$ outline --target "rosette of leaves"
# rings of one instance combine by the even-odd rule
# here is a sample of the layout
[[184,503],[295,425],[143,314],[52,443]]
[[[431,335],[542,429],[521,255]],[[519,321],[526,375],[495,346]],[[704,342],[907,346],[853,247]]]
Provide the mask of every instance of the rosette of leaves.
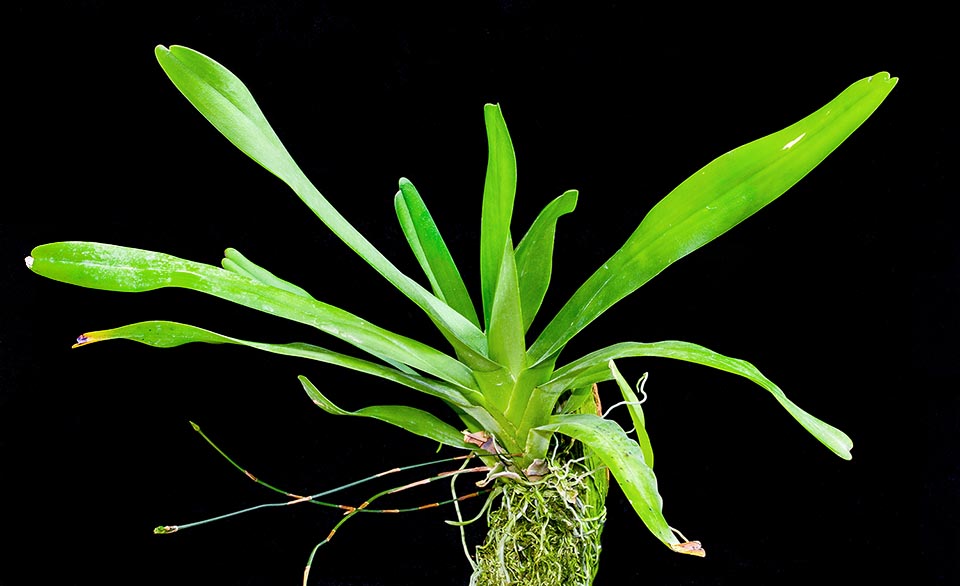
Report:
[[[425,275],[426,286],[402,272],[351,225],[311,183],[285,149],[245,85],[221,64],[186,46],[156,47],[156,57],[171,81],[208,121],[239,149],[289,186],[330,230],[427,315],[450,345],[445,351],[379,327],[351,313],[313,298],[308,292],[272,274],[229,248],[220,268],[150,251],[90,242],[60,242],[35,247],[26,263],[39,275],[85,287],[138,293],[165,287],[187,288],[311,326],[356,348],[350,355],[307,343],[266,343],[244,340],[181,323],[152,321],[81,335],[78,346],[109,339],[127,339],[162,348],[195,342],[235,344],[335,365],[383,378],[430,395],[453,411],[463,424],[455,427],[430,412],[403,405],[374,405],[347,413],[304,376],[300,380],[313,402],[332,414],[375,418],[445,445],[480,451],[476,437],[490,437],[483,456],[498,467],[487,542],[480,548],[472,582],[483,584],[590,584],[596,569],[608,474],[612,476],[652,535],[675,552],[704,555],[699,543],[679,537],[664,518],[640,403],[612,361],[632,357],[664,357],[695,363],[745,377],[766,391],[802,426],[839,457],[849,460],[852,441],[841,431],[801,409],[752,364],[685,341],[620,342],[573,359],[562,354],[567,343],[597,317],[679,259],[716,238],[784,193],[819,163],[871,115],[898,81],[884,72],[857,81],[817,111],[786,128],[721,155],[685,180],[651,209],[625,243],[585,281],[534,340],[527,333],[541,305],[551,277],[554,239],[559,218],[574,211],[579,193],[573,189],[550,201],[516,244],[511,227],[517,172],[513,146],[499,105],[487,104],[483,110],[489,149],[481,212],[479,297],[472,297],[423,199],[410,181],[401,178],[394,202],[399,223]],[[592,389],[597,382],[617,380],[636,428],[636,439],[597,412]],[[515,512],[520,504],[542,507],[538,529],[551,543],[519,543],[517,536],[532,533],[518,524],[534,517]],[[555,574],[532,571],[546,567],[542,556],[549,556]],[[544,498],[545,490],[561,496],[557,499]]]

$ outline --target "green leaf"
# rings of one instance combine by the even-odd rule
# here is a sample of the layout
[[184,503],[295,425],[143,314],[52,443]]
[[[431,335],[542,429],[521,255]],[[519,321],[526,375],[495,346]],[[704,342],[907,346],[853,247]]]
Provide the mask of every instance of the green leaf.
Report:
[[517,173],[515,153],[499,104],[485,104],[484,114],[488,143],[488,160],[484,187],[482,208],[480,270],[484,322],[489,329],[493,302],[499,280],[498,275],[503,264],[503,256],[508,247],[513,250],[510,228],[516,189]]
[[612,359],[608,361],[608,366],[613,377],[619,387],[627,407],[637,435],[637,440],[644,458],[645,463],[653,470],[654,462],[651,442],[645,428],[645,419],[640,400],[624,377],[620,373]]
[[569,190],[549,203],[538,216],[516,249],[516,261],[521,300],[524,333],[528,330],[540,307],[549,285],[552,271],[552,262],[556,224],[559,217],[573,211],[576,207],[578,194],[577,190]]
[[409,180],[400,178],[400,190],[395,197],[395,208],[403,231],[417,259],[431,284],[434,294],[479,328],[480,324],[475,308],[457,267],[432,217],[418,192]]
[[316,386],[305,376],[298,376],[300,381],[311,400],[318,406],[329,413],[336,415],[367,417],[377,419],[401,428],[411,433],[425,437],[440,443],[461,449],[470,449],[470,445],[463,441],[463,434],[453,427],[428,412],[408,406],[397,405],[370,406],[354,411],[346,411],[338,407],[322,394]]
[[178,46],[165,47],[156,46],[155,54],[161,67],[175,85],[208,120],[232,143],[271,173],[286,182],[302,173],[266,119],[255,100],[241,80],[217,62],[202,54],[186,47]]
[[488,321],[487,337],[490,358],[507,369],[513,379],[517,379],[526,366],[526,348],[521,310],[520,295],[513,249],[509,246],[503,251],[502,263]]
[[871,115],[893,88],[897,80],[886,73],[880,73],[854,83],[836,98],[809,116],[784,129],[722,155],[685,180],[650,211],[624,245],[581,286],[542,333],[530,349],[530,359],[536,362],[559,351],[572,337],[612,305],[641,286],[672,263],[719,236],[778,197],[815,167]]
[[787,398],[783,391],[749,362],[725,356],[698,345],[679,341],[665,341],[654,343],[625,342],[596,351],[556,370],[553,379],[540,386],[544,392],[558,395],[568,388],[575,388],[609,379],[612,375],[608,366],[608,360],[630,357],[665,357],[695,363],[745,377],[769,391],[780,404],[809,432],[832,451],[845,460],[851,460],[852,442],[848,436],[838,429],[809,414]]
[[205,293],[274,315],[313,326],[376,356],[388,357],[467,389],[476,389],[476,383],[470,370],[455,359],[422,343],[375,326],[342,309],[267,285],[250,278],[222,269],[156,252],[89,242],[63,242],[43,245],[33,249],[30,265],[33,271],[48,278],[76,285],[105,290],[127,292],[140,292],[166,287],[180,287]]
[[274,274],[254,263],[245,257],[237,250],[232,248],[227,248],[224,253],[225,257],[220,261],[223,268],[237,274],[249,277],[262,283],[277,288],[312,299],[314,299],[308,292],[301,288],[275,276]]
[[429,317],[462,358],[468,361],[486,355],[485,339],[479,328],[400,271],[344,218],[320,193],[306,177],[288,153],[267,121],[249,90],[234,74],[207,56],[182,46],[158,47],[155,52],[160,65],[177,88],[228,140],[266,169],[286,183],[335,234],[378,272],[427,313]]
[[590,414],[554,415],[550,423],[538,428],[541,432],[560,432],[582,442],[608,467],[638,515],[650,531],[668,547],[680,542],[670,529],[662,513],[662,500],[658,491],[656,478],[650,467],[645,464],[642,452],[638,444],[627,436],[619,425],[614,422]]
[[[270,272],[255,264],[244,257],[236,249],[228,248],[225,252],[225,257],[220,261],[223,268],[240,275],[249,277],[266,285],[273,286],[310,299],[314,299],[310,294],[301,288],[275,276]],[[418,375],[415,371],[405,364],[396,360],[380,354],[367,348],[367,352],[376,356],[393,367],[405,373],[412,375]]]
[[236,344],[280,355],[307,359],[337,366],[389,380],[443,400],[450,405],[471,411],[476,407],[483,405],[483,397],[477,392],[464,389],[413,373],[409,373],[306,343],[293,343],[279,344],[254,342],[227,336],[191,325],[167,321],[146,321],[116,328],[83,333],[74,347],[86,346],[97,342],[122,339],[130,340],[158,348],[170,348],[189,343]]

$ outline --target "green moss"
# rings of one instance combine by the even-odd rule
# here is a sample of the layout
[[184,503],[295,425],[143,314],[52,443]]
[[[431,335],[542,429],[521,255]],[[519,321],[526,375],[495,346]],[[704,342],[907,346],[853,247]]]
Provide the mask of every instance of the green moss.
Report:
[[476,569],[471,579],[470,586],[555,586],[559,584],[575,586],[590,586],[596,573],[601,546],[600,539],[606,512],[603,502],[606,469],[590,469],[584,458],[572,458],[569,453],[556,456],[547,463],[549,473],[536,481],[500,479],[500,498],[488,515],[488,532],[486,540],[476,551]]

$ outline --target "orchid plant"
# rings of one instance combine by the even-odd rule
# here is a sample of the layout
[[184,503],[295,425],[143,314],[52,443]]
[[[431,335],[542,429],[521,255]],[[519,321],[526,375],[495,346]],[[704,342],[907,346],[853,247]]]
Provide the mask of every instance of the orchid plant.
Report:
[[[434,220],[413,183],[402,178],[393,201],[400,226],[424,274],[425,285],[402,272],[349,223],[315,187],[291,158],[245,85],[221,64],[187,47],[156,47],[156,57],[171,81],[208,121],[239,149],[289,186],[330,230],[426,314],[450,345],[445,351],[384,329],[351,313],[313,298],[307,291],[258,266],[235,249],[226,250],[221,268],[149,251],[91,242],[61,242],[38,246],[25,261],[32,271],[45,277],[85,287],[122,292],[141,292],[170,286],[190,289],[311,326],[354,347],[355,354],[338,353],[310,343],[269,343],[245,340],[180,323],[157,320],[83,334],[76,342],[81,346],[104,340],[127,339],[162,348],[197,342],[239,345],[342,367],[389,380],[434,397],[460,419],[458,427],[430,412],[404,405],[374,405],[350,412],[337,407],[324,384],[299,377],[312,402],[331,414],[374,418],[453,448],[472,451],[488,465],[488,540],[475,550],[472,584],[591,584],[596,571],[607,486],[611,475],[653,536],[674,552],[704,556],[702,544],[686,539],[665,520],[653,470],[653,454],[638,394],[619,373],[614,361],[634,357],[665,357],[704,365],[749,379],[767,392],[804,428],[837,456],[850,460],[852,443],[847,435],[797,406],[753,365],[686,341],[620,342],[572,359],[562,352],[571,339],[605,311],[679,259],[711,241],[780,196],[816,166],[871,115],[898,81],[884,72],[857,81],[817,111],[786,128],[721,155],[688,178],[653,207],[623,245],[589,277],[533,340],[529,332],[550,283],[557,220],[574,210],[579,193],[571,189],[547,204],[517,244],[511,228],[517,173],[513,145],[499,105],[487,104],[483,111],[489,150],[481,211],[479,296],[469,292]],[[600,411],[594,385],[607,380],[617,381],[636,432],[630,434]]]

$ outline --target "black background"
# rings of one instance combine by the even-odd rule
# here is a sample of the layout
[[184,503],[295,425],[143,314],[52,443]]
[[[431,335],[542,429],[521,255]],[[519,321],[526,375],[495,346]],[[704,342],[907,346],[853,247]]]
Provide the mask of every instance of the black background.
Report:
[[[517,150],[520,177],[513,235],[517,241],[541,207],[568,187],[580,189],[579,209],[559,222],[554,280],[541,317],[551,314],[616,249],[658,199],[716,155],[803,118],[857,79],[886,69],[902,81],[871,119],[806,179],[758,215],[671,268],[593,323],[568,348],[561,361],[618,341],[688,340],[754,363],[800,405],[851,434],[855,460],[844,463],[805,433],[763,390],[735,376],[662,359],[622,361],[628,379],[650,371],[646,411],[666,518],[710,552],[704,561],[670,553],[649,534],[618,491],[612,492],[598,584],[832,584],[908,570],[914,583],[950,584],[957,577],[957,282],[956,191],[946,144],[957,129],[945,41],[936,30],[946,15],[928,14],[915,24],[899,12],[843,22],[831,14],[785,7],[780,15],[703,13],[681,5],[678,16],[603,1],[569,10],[554,3],[474,2],[458,8],[380,6],[357,3],[160,3],[60,2],[8,9],[5,69],[7,162],[0,235],[4,299],[0,332],[0,477],[3,531],[0,584],[297,584],[308,552],[338,520],[338,513],[306,505],[260,512],[166,537],[150,534],[155,525],[188,522],[275,499],[226,464],[188,426],[195,420],[231,455],[259,477],[295,492],[321,490],[380,470],[433,458],[435,446],[377,421],[336,418],[310,405],[295,377],[305,373],[345,408],[403,402],[449,414],[414,392],[358,374],[233,347],[194,345],[163,351],[123,342],[69,350],[76,334],[148,319],[183,321],[249,340],[330,342],[312,331],[190,292],[169,289],[136,296],[84,290],[41,279],[23,268],[22,259],[34,245],[59,240],[90,240],[158,250],[215,265],[228,245],[328,302],[399,332],[443,347],[423,315],[329,233],[287,188],[228,144],[174,89],[153,59],[155,44],[184,44],[214,57],[244,80],[294,157],[328,199],[402,269],[418,274],[391,210],[398,177],[410,177],[426,200],[471,287],[476,291],[479,215],[486,151],[481,106],[500,102]],[[352,520],[318,554],[310,584],[466,584],[469,570],[446,508],[402,516],[368,515]],[[397,495],[396,507],[445,498],[446,485]],[[343,495],[351,503],[392,484],[387,482]]]

